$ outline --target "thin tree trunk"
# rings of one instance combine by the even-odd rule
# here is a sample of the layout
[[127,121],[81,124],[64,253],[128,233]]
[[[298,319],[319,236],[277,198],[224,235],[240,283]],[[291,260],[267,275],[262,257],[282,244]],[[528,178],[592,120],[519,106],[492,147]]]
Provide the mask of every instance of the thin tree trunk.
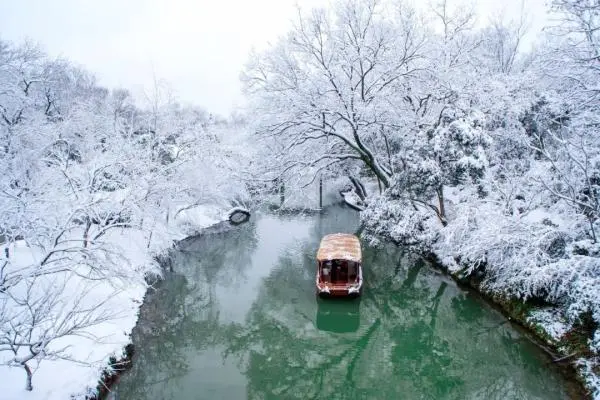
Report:
[[588,218],[588,219],[590,226],[593,242],[593,243],[597,243],[597,238],[595,233],[594,222],[592,218]]
[[153,230],[151,230],[149,236],[147,244],[147,248],[150,248],[152,238],[153,234]]
[[322,175],[319,179],[319,208],[322,209],[323,207],[323,186]]
[[388,157],[388,162],[391,174],[393,175],[394,173],[393,165],[392,160],[391,152],[388,141],[387,135],[384,134],[383,136],[385,141],[386,149]]
[[30,367],[25,363],[24,362],[23,366],[26,372],[27,376],[26,381],[26,385],[25,389],[28,391],[32,391],[32,373]]
[[84,241],[83,243],[83,247],[86,248],[87,248],[89,241],[88,242],[89,235],[89,231],[91,227],[91,219],[88,217],[86,217],[86,225],[83,236]]
[[441,186],[436,190],[438,199],[439,206],[438,211],[439,209],[439,218],[443,226],[447,226],[447,221],[445,211],[444,195],[443,190],[443,186]]
[[360,199],[364,201],[366,199],[367,195],[365,187],[359,179],[353,176],[349,176],[349,178],[355,189],[356,194],[358,195]]

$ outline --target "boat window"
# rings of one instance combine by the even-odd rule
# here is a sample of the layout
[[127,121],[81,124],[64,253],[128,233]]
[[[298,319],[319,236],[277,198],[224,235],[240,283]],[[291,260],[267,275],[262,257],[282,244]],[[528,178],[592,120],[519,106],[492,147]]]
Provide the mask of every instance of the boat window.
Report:
[[353,282],[356,281],[357,277],[357,263],[353,262],[348,262],[348,277],[349,281]]
[[332,264],[331,275],[331,282],[336,283],[346,283],[348,278],[347,273],[347,265],[346,261],[342,260],[334,260]]
[[339,277],[338,276],[339,281],[343,282],[347,282],[348,280],[348,262],[344,260],[340,262]]
[[322,263],[321,275],[322,279],[322,280],[326,282],[330,282],[331,280],[331,276],[330,272],[331,272],[332,265],[331,261],[326,261]]

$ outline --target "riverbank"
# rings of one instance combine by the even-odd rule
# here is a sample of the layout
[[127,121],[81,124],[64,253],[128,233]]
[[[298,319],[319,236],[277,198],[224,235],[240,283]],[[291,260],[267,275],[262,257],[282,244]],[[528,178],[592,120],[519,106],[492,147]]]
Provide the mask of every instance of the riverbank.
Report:
[[[486,289],[481,275],[462,275],[460,271],[453,271],[444,264],[437,253],[418,251],[424,258],[429,261],[430,265],[455,281],[459,287],[473,292],[505,316],[510,322],[519,326],[525,331],[530,340],[538,346],[552,358],[552,363],[556,363],[564,372],[567,378],[575,382],[579,388],[575,388],[576,395],[572,398],[587,400],[595,400],[600,399],[600,366],[588,343],[593,339],[595,327],[592,321],[585,321],[581,323],[571,324],[567,321],[559,307],[548,303],[532,301],[525,301],[515,298],[510,298]],[[383,241],[390,239],[382,237]]]
[[[597,354],[598,316],[593,314],[597,301],[594,293],[598,287],[594,278],[577,270],[582,266],[580,259],[588,256],[567,256],[571,252],[575,255],[578,242],[569,245],[564,233],[570,230],[562,225],[560,217],[545,210],[539,210],[527,216],[525,225],[531,227],[541,226],[548,229],[543,235],[537,236],[535,230],[531,230],[531,237],[513,233],[511,237],[500,237],[492,243],[487,243],[485,233],[474,230],[468,240],[474,240],[481,234],[477,248],[476,253],[487,254],[486,248],[489,244],[489,252],[501,252],[498,247],[504,244],[510,252],[521,242],[529,240],[540,246],[547,253],[563,248],[565,258],[531,267],[539,253],[526,251],[522,255],[507,260],[517,272],[503,271],[501,265],[490,265],[486,261],[470,262],[472,254],[462,253],[460,244],[456,247],[460,235],[451,239],[457,228],[450,226],[450,234],[441,229],[441,240],[431,247],[436,259],[436,264],[456,281],[475,290],[502,311],[504,315],[526,329],[552,358],[554,363],[558,363],[577,379],[586,390],[589,399],[600,400],[600,361]],[[485,226],[494,224],[493,220],[484,222]],[[496,230],[502,230],[501,222]],[[556,294],[549,295],[554,290]]]
[[597,386],[593,384],[594,372],[588,369],[589,361],[578,357],[590,353],[587,343],[594,331],[588,327],[579,324],[570,326],[562,315],[559,308],[548,304],[537,304],[516,299],[511,299],[485,289],[481,277],[471,276],[466,277],[447,269],[435,253],[429,253],[423,256],[430,262],[432,266],[453,279],[459,287],[472,291],[505,316],[510,322],[519,326],[525,331],[529,339],[550,356],[553,363],[558,364],[569,379],[577,383],[576,398],[584,400],[598,399]]
[[463,286],[470,287],[496,307],[506,316],[527,330],[556,363],[572,371],[593,399],[600,399],[600,374],[598,358],[598,313],[598,285],[596,262],[598,255],[594,245],[587,243],[578,232],[578,221],[560,213],[560,209],[532,209],[522,214],[507,214],[493,202],[482,200],[465,190],[456,193],[447,188],[447,224],[443,224],[428,210],[412,210],[410,204],[400,199],[381,197],[374,199],[367,210],[361,216],[365,229],[364,239],[374,245],[382,238],[428,256],[435,266]]
[[552,358],[552,363],[556,363],[563,371],[567,378],[577,384],[578,388],[569,389],[575,393],[574,398],[585,400],[596,400],[600,398],[598,377],[600,369],[596,359],[588,344],[593,339],[594,329],[593,323],[589,321],[576,324],[569,324],[559,308],[550,304],[524,301],[514,298],[510,298],[486,289],[481,276],[463,276],[458,272],[454,272],[444,265],[437,254],[430,252],[426,253],[420,252],[422,257],[429,262],[431,266],[455,281],[459,287],[471,291],[501,313],[512,323],[522,328],[532,342],[538,346]]
[[[106,321],[90,326],[74,335],[66,337],[54,344],[53,348],[62,347],[68,348],[58,359],[44,359],[33,367],[33,390],[25,391],[25,372],[21,366],[0,366],[0,391],[3,399],[57,400],[72,399],[91,399],[108,392],[102,387],[113,382],[117,371],[124,368],[133,350],[130,344],[130,334],[137,322],[139,310],[146,294],[151,288],[150,276],[158,277],[161,273],[161,258],[177,242],[211,227],[217,227],[228,218],[218,206],[206,206],[193,208],[181,214],[168,230],[159,236],[134,229],[120,229],[107,234],[104,240],[118,250],[120,259],[128,273],[127,279],[105,279],[85,287],[85,301],[92,306],[95,299],[108,299],[100,303],[101,310],[94,310],[111,316]],[[35,251],[22,243],[18,243],[10,249],[12,259],[35,259]],[[67,276],[69,282],[64,295],[65,299],[75,296],[80,287],[71,283],[76,282],[81,284],[84,280]]]
[[[119,358],[111,356],[106,367],[102,370],[98,384],[94,392],[85,396],[85,400],[102,400],[111,399],[112,388],[117,385],[122,374],[131,368],[135,351],[135,346],[130,341],[123,347],[123,351]],[[220,220],[207,220],[205,225],[197,225],[192,234],[181,239],[174,241],[173,248],[177,248],[180,245],[186,242],[195,240],[198,236],[203,235],[219,234],[227,231],[233,228],[236,224],[232,223],[226,216]],[[155,258],[162,271],[172,271],[172,261],[168,253]],[[137,318],[139,314],[139,309],[143,304],[146,296],[151,288],[148,288],[139,304],[138,312],[134,326],[137,324]],[[131,338],[131,329],[128,335]]]

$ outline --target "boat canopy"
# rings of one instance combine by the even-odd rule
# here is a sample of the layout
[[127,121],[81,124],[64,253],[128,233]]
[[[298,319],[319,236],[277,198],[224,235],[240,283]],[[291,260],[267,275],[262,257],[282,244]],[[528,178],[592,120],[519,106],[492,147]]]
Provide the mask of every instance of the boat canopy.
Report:
[[359,239],[355,235],[340,233],[326,235],[322,238],[319,249],[317,253],[317,259],[319,262],[329,260],[346,260],[356,262],[361,262],[361,247]]

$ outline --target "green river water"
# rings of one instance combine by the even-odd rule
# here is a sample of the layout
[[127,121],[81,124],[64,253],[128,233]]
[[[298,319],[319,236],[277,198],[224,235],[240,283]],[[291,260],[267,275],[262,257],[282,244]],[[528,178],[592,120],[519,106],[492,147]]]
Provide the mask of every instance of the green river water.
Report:
[[335,206],[320,215],[302,216],[257,215],[250,222],[225,233],[206,235],[183,243],[174,255],[173,270],[147,296],[132,338],[136,349],[133,368],[124,374],[112,397],[119,400],[224,399],[564,399],[575,397],[566,379],[550,365],[547,357],[499,313],[473,294],[459,288],[450,280],[433,270],[422,259],[394,247],[375,249],[363,246],[365,288],[361,299],[353,301],[320,300],[315,297],[315,255],[321,236],[334,232],[355,232],[358,226],[358,214],[350,209]]

